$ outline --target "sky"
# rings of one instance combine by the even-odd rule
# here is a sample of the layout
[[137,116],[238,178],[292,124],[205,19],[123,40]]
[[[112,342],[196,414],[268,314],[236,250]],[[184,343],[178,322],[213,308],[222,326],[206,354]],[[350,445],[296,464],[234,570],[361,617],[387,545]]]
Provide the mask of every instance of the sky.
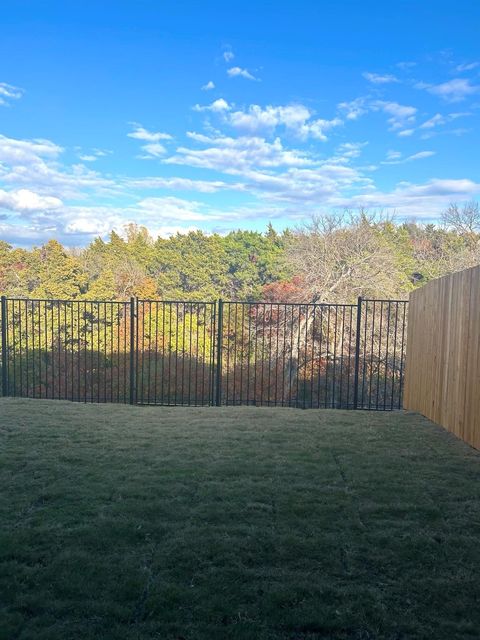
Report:
[[54,237],[68,246],[83,246],[133,221],[164,237],[194,229],[222,233],[235,229],[264,230],[269,222],[278,230],[303,224],[315,214],[364,207],[402,221],[435,222],[449,203],[472,200],[480,195],[480,46],[478,37],[480,3],[475,0],[356,1],[350,0],[248,0],[227,2],[172,0],[32,1],[0,2],[0,239],[15,245],[38,245]]

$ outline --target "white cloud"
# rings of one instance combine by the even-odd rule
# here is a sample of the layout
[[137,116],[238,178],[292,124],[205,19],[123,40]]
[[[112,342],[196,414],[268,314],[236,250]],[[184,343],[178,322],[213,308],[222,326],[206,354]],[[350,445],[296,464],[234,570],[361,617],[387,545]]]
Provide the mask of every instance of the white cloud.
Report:
[[209,111],[223,114],[229,124],[243,133],[253,135],[263,132],[273,133],[276,128],[282,126],[301,139],[306,139],[310,137],[323,141],[327,140],[326,132],[343,124],[343,120],[337,116],[331,119],[313,119],[313,112],[302,104],[296,104],[281,106],[268,105],[264,107],[254,104],[250,105],[247,109],[233,111],[233,106],[221,97],[208,105],[194,105],[193,110],[200,112]]
[[27,243],[45,240],[50,237],[55,236],[67,244],[85,243],[97,236],[105,237],[112,229],[122,235],[125,225],[132,222],[146,226],[154,236],[167,236],[197,230],[200,224],[216,223],[227,224],[233,222],[236,226],[246,219],[264,215],[272,219],[283,212],[277,208],[261,206],[232,208],[216,208],[199,201],[170,196],[144,198],[128,207],[98,206],[72,206],[61,209],[53,219],[47,217],[29,220],[27,225],[0,223],[0,232],[5,231],[4,237],[16,242]]
[[138,155],[137,158],[142,159],[154,159],[165,155],[167,150],[164,145],[159,142],[161,140],[172,141],[172,137],[170,134],[162,132],[153,132],[148,130],[138,123],[131,123],[134,128],[134,130],[126,135],[131,138],[147,142],[148,143],[141,146],[143,153]]
[[436,136],[441,135],[448,135],[461,136],[466,134],[471,133],[472,129],[464,128],[457,128],[453,129],[449,129],[441,131],[437,131],[433,129],[428,129],[419,137],[423,140],[430,139]]
[[418,160],[427,158],[435,155],[435,151],[421,151],[406,157],[402,159],[401,156],[402,154],[399,152],[387,152],[387,160],[383,161],[382,164],[393,165],[403,164]]
[[235,57],[233,52],[231,50],[227,50],[223,52],[223,57],[226,62],[229,62]]
[[210,111],[219,113],[221,112],[230,110],[231,108],[227,101],[222,98],[219,98],[213,102],[209,105],[203,106],[196,104],[193,108],[194,111],[202,112],[203,111]]
[[361,75],[370,82],[374,84],[379,84],[398,83],[399,81],[394,75],[390,74],[381,74],[365,72]]
[[145,155],[137,156],[142,159],[148,159],[157,158],[162,156],[166,154],[166,149],[161,143],[155,142],[156,143],[151,143],[144,145],[141,148],[145,151]]
[[0,106],[7,106],[10,100],[14,100],[19,99],[23,96],[25,90],[6,83],[0,82]]
[[[424,184],[401,183],[390,192],[383,192],[375,188],[373,181],[363,175],[357,168],[336,163],[335,158],[310,166],[289,166],[275,174],[269,166],[260,170],[255,167],[242,170],[246,192],[257,199],[239,207],[229,208],[213,206],[204,202],[175,197],[145,197],[129,206],[60,206],[50,214],[46,211],[35,212],[31,203],[29,211],[19,212],[25,222],[13,225],[6,221],[0,223],[0,231],[5,239],[24,244],[41,241],[53,236],[69,244],[77,245],[87,242],[96,235],[106,236],[111,229],[121,231],[123,225],[131,221],[146,225],[155,235],[190,231],[199,225],[203,228],[226,231],[251,219],[283,219],[291,222],[309,215],[320,207],[365,207],[389,209],[404,217],[415,216],[422,220],[435,216],[451,200],[469,199],[480,192],[480,185],[469,180],[431,180]],[[161,178],[150,178],[152,184],[138,184],[139,187],[154,188],[163,186],[155,181]],[[408,159],[420,159],[427,152],[419,152]],[[349,146],[342,150],[347,154],[356,150]],[[182,186],[173,182],[169,186],[176,188]],[[133,179],[127,186],[135,186]]]
[[75,218],[65,224],[64,231],[67,234],[93,236],[103,236],[110,232],[112,229],[119,225],[121,221],[115,218],[113,219],[109,216],[98,216],[100,212],[95,208],[89,216],[85,210],[82,215],[79,211],[75,212]]
[[400,183],[390,192],[383,192],[375,189],[371,192],[350,197],[343,197],[333,198],[330,203],[332,206],[345,207],[365,207],[375,209],[388,209],[395,212],[399,216],[404,218],[413,217],[420,219],[437,218],[440,211],[452,201],[467,201],[480,192],[480,184],[467,179],[450,180],[432,179],[423,184]]
[[451,113],[444,115],[438,113],[433,116],[421,124],[419,127],[420,130],[427,130],[427,132],[422,135],[422,139],[427,139],[432,137],[437,134],[433,130],[440,126],[448,124],[450,122],[462,117],[466,117],[472,115],[470,112],[458,112],[456,113]]
[[0,162],[11,163],[16,163],[23,162],[27,163],[33,160],[44,157],[51,158],[56,158],[64,151],[61,147],[48,140],[41,139],[25,140],[10,138],[0,134]]
[[202,212],[202,203],[194,201],[185,200],[177,197],[168,196],[166,197],[152,197],[146,198],[137,203],[136,208],[142,211],[144,216],[158,220],[187,221],[204,221],[209,219],[208,215]]
[[324,119],[312,119],[313,112],[301,104],[295,104],[284,106],[273,106],[269,105],[263,108],[259,105],[254,104],[249,106],[247,110],[231,112],[227,121],[235,128],[245,133],[254,134],[262,131],[273,132],[278,126],[283,126],[290,132],[301,139],[306,139],[310,137],[323,141],[327,140],[326,132],[343,124],[342,120],[337,117],[330,120]]
[[419,129],[426,129],[433,128],[440,125],[445,123],[446,121],[445,117],[438,113],[431,118],[426,121],[420,125]]
[[274,130],[277,126],[282,125],[290,129],[299,130],[312,115],[309,109],[300,104],[296,105],[274,107],[269,105],[264,108],[254,104],[249,106],[248,111],[238,111],[231,113],[229,120],[231,125],[240,130],[250,133],[255,133],[262,130]]
[[461,73],[463,72],[472,70],[480,66],[480,62],[471,62],[473,63],[468,63],[460,64],[456,66],[456,71]]
[[151,132],[146,129],[141,125],[137,123],[130,123],[134,128],[133,132],[128,133],[127,136],[136,139],[140,140],[154,143],[163,140],[171,140],[172,138],[171,134],[160,132]]
[[329,203],[330,199],[339,195],[343,189],[349,189],[355,185],[366,185],[371,183],[370,179],[363,176],[357,169],[334,162],[327,162],[317,167],[290,167],[284,172],[275,174],[252,170],[243,174],[251,189],[256,190],[259,196],[276,201],[288,201],[294,204],[311,207]]
[[28,245],[32,243],[44,242],[53,237],[67,244],[77,246],[89,241],[98,235],[105,236],[113,229],[120,230],[124,221],[124,211],[111,206],[63,206],[51,211],[23,211],[12,218],[4,224],[0,224],[0,232],[3,238],[11,242]]
[[360,97],[351,101],[339,103],[338,108],[347,120],[355,120],[371,111],[381,111],[390,116],[387,121],[390,125],[390,130],[404,129],[407,125],[414,123],[417,112],[417,108],[407,105],[402,105],[394,101],[376,100],[372,100],[367,97]]
[[112,154],[112,151],[103,149],[97,149],[95,148],[91,151],[98,157],[104,157]]
[[48,238],[47,232],[44,227],[39,227],[35,225],[29,224],[28,225],[15,223],[2,223],[0,219],[0,237],[5,241],[16,245],[30,247],[32,244],[46,241]]
[[396,160],[402,157],[402,153],[400,151],[390,150],[388,151],[387,152],[387,160]]
[[453,103],[462,101],[468,97],[477,93],[480,91],[480,85],[472,85],[469,79],[460,78],[456,78],[449,81],[435,85],[420,82],[416,84],[416,88],[425,89],[432,94],[438,96],[447,102]]
[[204,223],[216,221],[225,223],[231,221],[237,222],[250,218],[255,218],[259,215],[266,214],[273,218],[278,216],[279,210],[273,207],[258,207],[216,208],[198,201],[169,196],[167,197],[156,197],[146,198],[138,202],[130,210],[130,214],[133,214],[135,220],[140,220],[142,224],[148,225],[161,223],[162,227],[169,226],[176,226],[180,223]]
[[205,91],[213,90],[215,87],[215,86],[214,82],[211,80],[201,87],[202,90]]
[[286,150],[278,137],[271,143],[260,137],[246,136],[236,138],[221,136],[213,138],[200,134],[189,132],[188,137],[208,147],[203,149],[195,149],[183,147],[178,148],[175,155],[164,161],[169,164],[179,164],[216,170],[229,174],[238,174],[255,167],[303,166],[312,163],[306,154],[297,150]]
[[236,66],[237,67],[228,68],[227,73],[229,77],[238,77],[238,76],[251,80],[255,81],[259,80],[246,69]]
[[343,143],[338,147],[337,152],[334,159],[339,162],[348,162],[352,159],[360,156],[363,148],[369,143],[366,142],[356,142],[352,143]]
[[367,101],[366,97],[360,97],[348,102],[343,102],[338,105],[338,108],[344,113],[347,120],[355,120],[364,115],[368,112]]
[[41,195],[51,196],[52,192],[61,199],[85,197],[85,190],[95,189],[99,193],[106,193],[118,190],[118,186],[113,179],[104,177],[81,164],[76,165],[66,168],[60,164],[59,158],[63,151],[61,147],[48,140],[41,139],[21,140],[0,135],[0,181],[15,188],[24,187]]
[[155,177],[144,177],[146,178],[129,179],[127,183],[129,187],[144,189],[163,189],[187,191],[196,191],[202,193],[215,193],[224,190],[232,190],[241,191],[245,190],[245,185],[241,183],[226,182],[219,180],[196,180],[187,178],[175,177],[171,178]]
[[391,130],[403,129],[406,124],[412,123],[415,121],[415,117],[418,110],[414,107],[400,104],[396,102],[377,100],[372,103],[373,110],[380,110],[389,115],[388,122],[390,125]]
[[325,133],[331,129],[343,125],[343,120],[337,117],[330,120],[322,119],[318,119],[304,125],[300,130],[300,137],[305,138],[309,136],[318,140],[325,141],[328,139]]
[[406,159],[407,162],[415,160],[422,159],[433,156],[436,152],[429,150],[431,151],[422,151],[414,154],[410,156]]
[[111,155],[111,151],[94,148],[89,153],[81,152],[81,147],[76,147],[75,149],[78,153],[78,158],[85,162],[92,162],[96,161],[100,157],[105,157]]
[[29,212],[47,210],[54,210],[60,208],[63,204],[59,198],[50,196],[42,196],[34,192],[27,189],[22,189],[7,191],[0,189],[0,210],[2,208],[17,212]]
[[165,161],[170,164],[184,164],[205,169],[211,169],[225,174],[241,176],[242,182],[234,187],[264,199],[302,203],[302,207],[314,205],[336,195],[344,188],[349,188],[356,184],[364,187],[372,182],[355,168],[347,166],[351,159],[357,157],[365,143],[346,143],[340,146],[336,155],[332,158],[321,161],[304,152],[297,150],[284,148],[278,137],[271,143],[262,138],[250,136],[237,138],[227,137],[211,137],[190,131],[189,137],[194,141],[206,147],[201,149],[179,148],[176,155]]
[[[415,107],[367,96],[338,105],[338,115],[329,119],[321,118],[305,104],[269,105],[250,104],[241,108],[221,97],[206,105],[192,107],[195,111],[208,113],[204,132],[186,132],[187,139],[172,151],[171,134],[149,130],[135,122],[127,136],[138,141],[143,158],[159,158],[160,162],[154,165],[160,175],[142,177],[102,174],[83,164],[66,165],[62,157],[63,149],[49,140],[17,140],[0,136],[0,185],[1,229],[5,229],[5,237],[12,237],[11,219],[18,222],[18,237],[41,239],[54,236],[73,244],[83,243],[96,235],[104,235],[132,220],[147,226],[153,231],[167,234],[194,228],[227,229],[258,217],[285,218],[287,224],[322,207],[351,206],[389,207],[404,215],[428,216],[440,210],[445,200],[462,198],[479,192],[479,185],[469,180],[432,180],[422,185],[400,184],[390,192],[383,192],[376,187],[371,172],[377,169],[366,160],[359,164],[366,142],[346,142],[334,144],[329,156],[311,141],[325,141],[332,131],[368,112],[377,112],[377,119],[388,119],[388,125],[399,137],[408,137],[419,129],[424,135],[467,113],[436,114],[417,126],[418,111]],[[404,155],[391,149],[382,164],[399,164],[415,162],[435,155],[429,150]],[[111,152],[99,149],[73,148],[85,164]],[[225,207],[226,191],[241,193],[243,205],[235,207]],[[177,165],[199,168],[199,179],[185,168],[174,172]]]

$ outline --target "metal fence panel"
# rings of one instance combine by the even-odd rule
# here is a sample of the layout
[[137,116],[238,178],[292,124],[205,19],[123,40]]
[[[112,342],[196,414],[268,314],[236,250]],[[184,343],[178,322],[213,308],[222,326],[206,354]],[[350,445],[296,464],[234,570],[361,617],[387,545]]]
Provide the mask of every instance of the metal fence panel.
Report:
[[215,331],[216,313],[216,303],[200,302],[139,300],[137,306],[136,357],[136,402],[140,404],[184,405],[210,405],[214,403]]
[[359,299],[358,304],[290,304],[286,303],[159,301],[130,299],[130,302],[8,299],[3,297],[1,306],[2,328],[2,394],[16,397],[51,398],[88,402],[116,402],[158,405],[241,405],[388,410],[401,409],[406,335],[407,301]]
[[6,375],[6,395],[17,397],[64,399],[87,402],[128,402],[131,371],[129,358],[130,348],[130,327],[129,302],[6,299],[4,306],[5,312],[2,327],[6,342],[2,365]]
[[363,300],[362,305],[359,359],[360,375],[358,397],[358,408],[382,410],[402,409],[402,404],[406,342],[407,301],[379,300]]
[[356,320],[356,305],[257,303],[224,302],[222,337],[223,342],[222,357],[223,382],[222,399],[223,404],[251,404],[259,406],[286,406],[308,408],[353,408]]

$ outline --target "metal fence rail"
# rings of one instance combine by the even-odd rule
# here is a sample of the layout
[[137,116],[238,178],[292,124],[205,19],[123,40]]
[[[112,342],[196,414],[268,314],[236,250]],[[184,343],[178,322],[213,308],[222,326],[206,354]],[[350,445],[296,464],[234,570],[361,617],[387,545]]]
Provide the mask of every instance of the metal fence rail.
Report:
[[67,399],[75,401],[170,405],[241,405],[390,410],[401,408],[402,399],[407,310],[407,301],[358,299],[357,305],[230,302],[153,301],[132,299],[128,302],[69,300],[35,300],[1,297],[1,332],[2,396]]

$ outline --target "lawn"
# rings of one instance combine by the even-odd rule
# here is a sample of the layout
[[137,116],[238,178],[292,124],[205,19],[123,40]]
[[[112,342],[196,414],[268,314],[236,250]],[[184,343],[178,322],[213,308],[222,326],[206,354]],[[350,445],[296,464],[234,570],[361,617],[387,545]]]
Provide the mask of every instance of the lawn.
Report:
[[180,640],[447,639],[480,637],[480,454],[415,414],[252,408],[154,408],[6,399],[0,401],[0,639],[5,640],[145,640]]

